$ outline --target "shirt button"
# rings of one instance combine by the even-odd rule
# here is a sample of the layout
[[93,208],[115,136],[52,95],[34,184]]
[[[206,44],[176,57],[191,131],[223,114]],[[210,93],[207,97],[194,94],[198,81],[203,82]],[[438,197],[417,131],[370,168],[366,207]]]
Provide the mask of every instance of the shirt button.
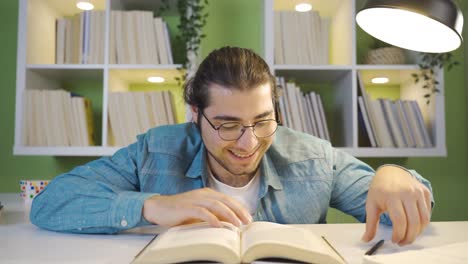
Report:
[[128,224],[126,220],[122,220],[120,223],[122,227],[126,227]]

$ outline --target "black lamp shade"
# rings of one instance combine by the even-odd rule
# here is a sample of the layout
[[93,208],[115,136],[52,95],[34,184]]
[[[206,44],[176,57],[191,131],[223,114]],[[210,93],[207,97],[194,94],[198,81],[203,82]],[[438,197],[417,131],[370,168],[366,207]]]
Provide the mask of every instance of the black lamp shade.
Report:
[[457,49],[461,44],[462,40],[463,16],[460,10],[452,0],[368,0],[364,6],[355,17],[358,24],[364,31],[377,38],[392,45],[415,51],[437,53],[448,52]]

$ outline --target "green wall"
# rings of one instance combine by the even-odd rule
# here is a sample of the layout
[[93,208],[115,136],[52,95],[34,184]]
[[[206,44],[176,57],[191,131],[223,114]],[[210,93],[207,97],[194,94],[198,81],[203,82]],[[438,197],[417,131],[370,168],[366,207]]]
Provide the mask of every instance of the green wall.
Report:
[[[468,193],[465,189],[468,185],[468,136],[467,117],[468,110],[466,105],[468,85],[463,78],[468,67],[464,57],[464,50],[468,50],[468,41],[463,46],[453,53],[462,65],[446,72],[445,85],[446,111],[446,132],[448,156],[443,158],[412,158],[362,159],[375,167],[385,163],[397,163],[415,169],[432,182],[436,201],[436,205],[433,215],[433,220],[439,221],[458,220],[468,220]],[[49,157],[13,156],[15,96],[18,0],[2,0],[0,4],[0,15],[2,19],[0,26],[2,48],[0,53],[0,166],[3,170],[0,174],[0,192],[18,192],[19,179],[50,179],[60,173],[65,172],[78,165],[91,160],[93,158],[73,157]],[[257,14],[262,14],[260,1],[243,0],[239,1],[223,0],[211,0],[208,9],[210,14],[207,25],[204,31],[208,36],[202,43],[202,58],[212,49],[226,45],[233,45],[251,48],[256,51],[262,53],[262,24],[263,18]],[[465,32],[465,41],[468,36]],[[466,15],[468,10],[464,8]]]

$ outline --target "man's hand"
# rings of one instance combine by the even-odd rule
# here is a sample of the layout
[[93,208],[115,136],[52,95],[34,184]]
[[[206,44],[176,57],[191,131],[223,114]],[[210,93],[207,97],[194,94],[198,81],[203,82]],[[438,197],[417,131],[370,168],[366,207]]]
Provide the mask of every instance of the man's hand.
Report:
[[366,203],[366,230],[362,238],[363,241],[370,241],[375,235],[378,227],[380,215],[384,212],[388,213],[393,225],[392,242],[397,243],[401,246],[412,243],[415,239],[425,228],[430,223],[431,207],[431,194],[427,187],[421,183],[408,172],[400,168],[392,166],[386,166],[379,168],[370,186]]
[[221,227],[221,221],[229,222],[237,226],[250,223],[252,219],[247,209],[236,200],[226,195],[208,188],[204,188],[178,194],[167,196],[154,196],[145,200],[142,213],[144,218],[149,222],[163,226],[173,226],[200,221],[206,221],[212,226],[217,227]]

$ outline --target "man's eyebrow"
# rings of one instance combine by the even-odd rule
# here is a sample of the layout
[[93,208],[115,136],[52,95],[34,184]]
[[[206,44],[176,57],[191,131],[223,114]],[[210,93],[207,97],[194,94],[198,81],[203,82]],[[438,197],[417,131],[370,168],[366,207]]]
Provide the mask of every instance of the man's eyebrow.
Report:
[[[232,116],[224,115],[219,115],[212,118],[216,120],[227,121],[242,121],[240,118]],[[268,110],[264,112],[255,116],[254,119],[260,119],[266,117],[270,115],[275,111],[272,110]]]

